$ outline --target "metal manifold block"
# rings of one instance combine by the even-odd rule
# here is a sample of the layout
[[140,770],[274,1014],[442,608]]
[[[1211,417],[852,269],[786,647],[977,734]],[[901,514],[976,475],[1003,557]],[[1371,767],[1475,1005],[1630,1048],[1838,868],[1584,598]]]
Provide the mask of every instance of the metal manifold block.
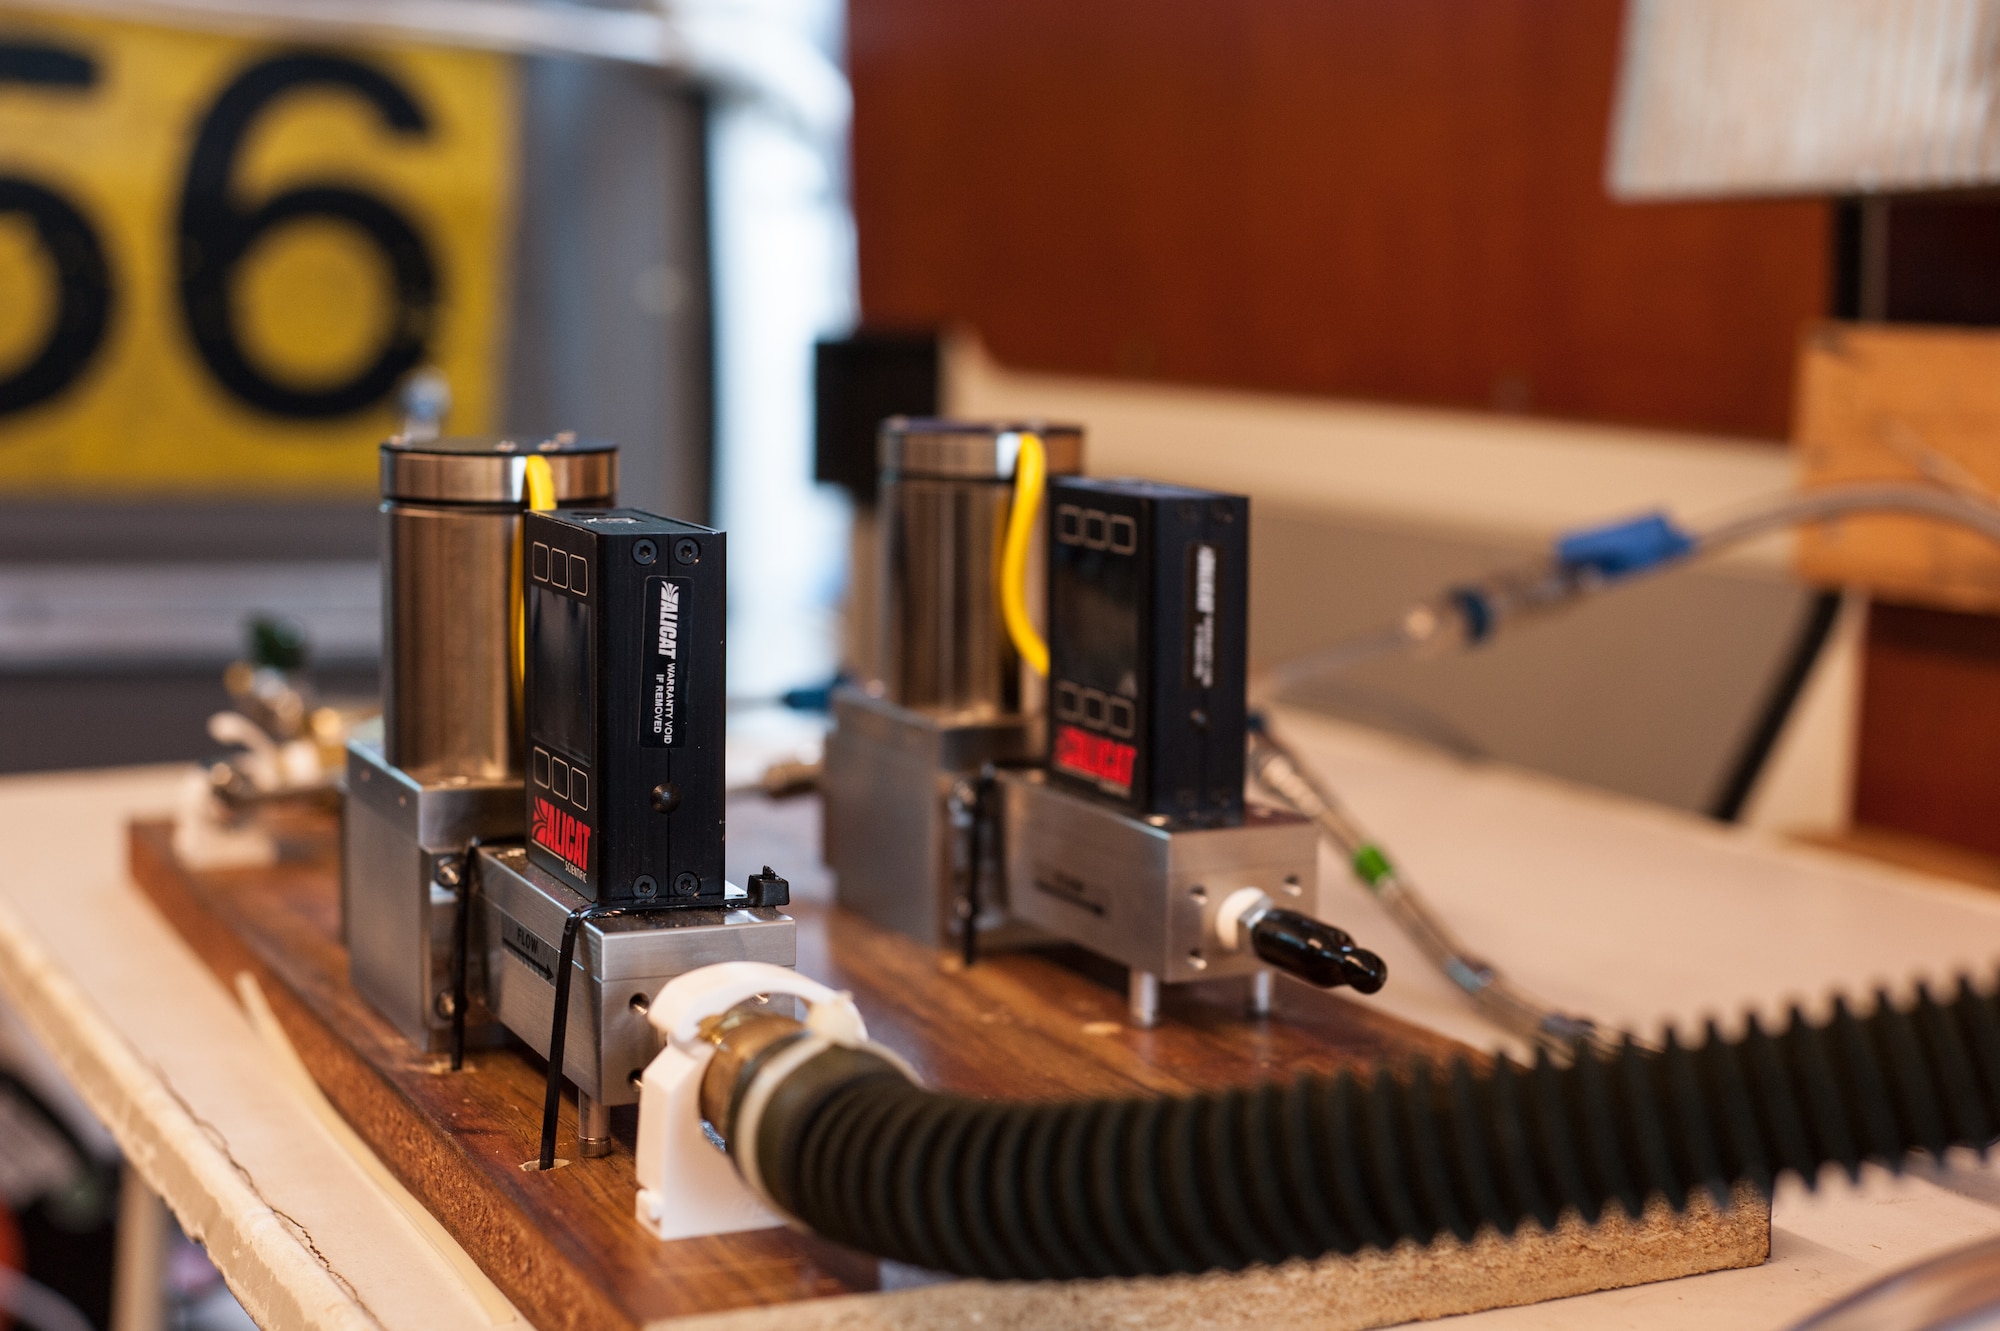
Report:
[[[591,1121],[603,1108],[637,1102],[641,1074],[659,1051],[661,1038],[646,1016],[650,1000],[674,977],[723,961],[753,961],[791,968],[796,956],[795,922],[779,908],[744,905],[717,909],[694,907],[583,918],[575,937],[563,1052],[563,1073],[578,1089],[580,1135],[586,1148],[604,1136]],[[486,1005],[499,1022],[545,1058],[550,1047],[555,1007],[555,979],[566,922],[594,904],[528,861],[523,847],[481,849],[477,869],[475,950],[484,961]]]
[[1009,909],[1015,919],[1129,967],[1129,1007],[1134,1024],[1149,1028],[1157,1020],[1159,985],[1248,978],[1253,1010],[1268,1011],[1273,973],[1252,947],[1242,945],[1228,911],[1261,891],[1275,906],[1310,917],[1320,916],[1317,831],[1306,818],[1249,805],[1241,825],[1174,829],[1163,819],[1138,819],[1087,797],[1053,787],[1039,770],[1000,772],[997,782],[1004,795],[1005,859]]
[[981,774],[989,765],[1029,761],[1041,748],[1042,721],[1036,717],[926,711],[900,706],[857,688],[837,689],[833,699],[834,726],[827,738],[823,759],[824,857],[835,876],[838,901],[845,908],[933,947],[950,947],[963,936],[963,909],[980,883],[977,929],[984,942],[1006,943],[1007,916],[998,838],[974,835],[980,823]]
[[447,1046],[451,1019],[453,926],[466,872],[465,854],[473,838],[519,837],[524,789],[520,780],[450,776],[421,780],[386,761],[378,735],[351,739],[347,748],[346,797],[342,827],[341,896],[342,935],[350,956],[350,978],[356,990],[418,1048],[439,1053]]

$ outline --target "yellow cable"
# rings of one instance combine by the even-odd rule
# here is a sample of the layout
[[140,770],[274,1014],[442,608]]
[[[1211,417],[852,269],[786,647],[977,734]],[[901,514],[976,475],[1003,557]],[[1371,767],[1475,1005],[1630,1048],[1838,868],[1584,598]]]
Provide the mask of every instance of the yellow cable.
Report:
[[1031,620],[1027,606],[1027,578],[1030,544],[1043,495],[1046,461],[1044,445],[1037,434],[1025,431],[1018,435],[1019,447],[1014,480],[1014,492],[1001,558],[999,591],[1004,623],[1019,656],[1039,675],[1047,676],[1049,667],[1049,648]]
[[[534,511],[550,511],[556,507],[555,487],[552,470],[547,457],[531,454],[525,459],[523,480],[528,509]],[[522,560],[528,556],[525,546],[511,568],[511,614],[513,622],[514,670],[517,686],[525,686],[525,632],[524,589],[522,578]]]
[[538,454],[527,456],[524,466],[524,487],[526,492],[528,509],[535,511],[550,511],[556,507],[555,485],[551,466],[547,458]]

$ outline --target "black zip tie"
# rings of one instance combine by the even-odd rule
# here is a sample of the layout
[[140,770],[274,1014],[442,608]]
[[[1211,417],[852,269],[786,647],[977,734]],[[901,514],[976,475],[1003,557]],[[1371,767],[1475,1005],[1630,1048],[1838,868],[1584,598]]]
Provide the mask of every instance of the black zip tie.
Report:
[[559,949],[551,1032],[549,1041],[546,1084],[538,1169],[544,1171],[554,1168],[561,1090],[564,1075],[567,1017],[577,934],[584,923],[629,915],[665,915],[685,908],[667,907],[601,907],[587,903],[571,912],[566,918]]
[[963,899],[965,907],[961,939],[963,964],[968,969],[978,961],[978,920],[983,907],[982,887],[987,878],[987,866],[990,860],[993,880],[1003,887],[1006,881],[1006,848],[1002,825],[1003,802],[997,776],[1001,767],[1024,770],[1034,765],[1026,763],[999,764],[988,762],[971,782],[973,797],[970,807],[970,825],[965,833],[968,844],[968,864]]
[[559,1110],[564,1067],[568,1008],[577,933],[584,920],[598,918],[600,913],[594,905],[586,905],[571,912],[566,918],[560,943],[555,985],[554,1008],[549,1042],[545,1096],[538,1168],[544,1172],[554,1167]]
[[484,844],[481,838],[473,837],[466,848],[454,919],[451,976],[453,1005],[450,1017],[450,1071],[463,1070],[468,1005],[469,935],[474,892],[478,881],[478,855]]
[[997,786],[994,767],[989,763],[973,781],[969,826],[967,830],[968,858],[965,898],[966,908],[961,937],[963,965],[969,969],[978,961],[978,921],[983,907],[982,888],[989,848],[996,856],[999,852],[993,807]]

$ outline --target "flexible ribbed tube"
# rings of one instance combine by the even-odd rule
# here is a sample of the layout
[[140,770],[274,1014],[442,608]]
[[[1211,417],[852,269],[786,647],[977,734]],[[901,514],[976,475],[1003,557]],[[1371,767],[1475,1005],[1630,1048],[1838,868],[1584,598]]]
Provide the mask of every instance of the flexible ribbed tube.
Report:
[[2000,1130],[2000,1007],[1967,982],[1943,1005],[1924,992],[1902,1011],[1884,999],[1864,1018],[1839,1003],[1826,1023],[1809,1023],[1795,1008],[1785,1030],[1770,1035],[1751,1019],[1740,1039],[1724,1039],[1712,1023],[1701,1045],[1583,1053],[1567,1067],[1542,1054],[1534,1066],[1413,1063],[1401,1076],[1307,1075],[1289,1084],[1182,1097],[1029,1104],[979,1101],[924,1091],[869,1051],[835,1048],[806,1062],[772,1095],[755,1128],[759,1174],[774,1201],[820,1234],[886,1258],[975,1277],[1039,1279],[1194,1272],[1475,1233],[1487,1225],[1506,1235],[1527,1220],[1551,1228],[1566,1209],[1592,1222],[1613,1204],[1636,1218],[1652,1196],[1678,1209],[1703,1188],[1723,1204],[1738,1181],[1767,1192],[1786,1170],[1810,1182],[1828,1161],[1855,1173],[1865,1159],[1897,1166],[1910,1151],[1986,1145]]

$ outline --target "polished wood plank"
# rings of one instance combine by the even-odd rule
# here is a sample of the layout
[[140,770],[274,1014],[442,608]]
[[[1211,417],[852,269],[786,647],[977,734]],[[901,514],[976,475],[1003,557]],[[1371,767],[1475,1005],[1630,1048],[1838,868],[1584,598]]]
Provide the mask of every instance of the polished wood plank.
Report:
[[[829,1297],[872,1288],[873,1261],[784,1229],[663,1243],[648,1238],[632,1218],[634,1109],[614,1113],[614,1154],[541,1173],[523,1170],[538,1145],[544,1064],[513,1040],[474,1050],[463,1074],[410,1047],[350,989],[337,932],[337,879],[328,836],[318,857],[268,870],[191,873],[174,861],[165,824],[136,824],[130,833],[132,867],[139,884],[220,978],[255,975],[299,1052],[336,1107],[538,1328],[637,1327],[667,1317],[773,1308],[807,1299],[841,1325],[852,1306]],[[930,1085],[966,1094],[1024,1098],[1157,1093],[1235,1086],[1298,1073],[1475,1054],[1344,997],[1282,983],[1275,1017],[1249,1017],[1242,987],[1222,984],[1169,991],[1162,1025],[1146,1032],[1126,1024],[1120,971],[1070,949],[995,954],[971,968],[840,910],[825,899],[825,875],[798,836],[799,823],[762,804],[730,809],[736,832],[762,831],[758,848],[811,861],[796,870],[800,970],[855,993],[875,1037],[909,1059]],[[1725,1216],[1654,1217],[1593,1238],[1572,1227],[1549,1237],[1333,1259],[1200,1282],[1112,1281],[1076,1286],[951,1285],[965,1310],[1093,1309],[1103,1319],[1136,1308],[1183,1307],[1172,1324],[1202,1325],[1216,1313],[1210,1298],[1252,1309],[1283,1305],[1331,1326],[1327,1289],[1341,1289],[1341,1327],[1523,1302],[1762,1260],[1769,1213],[1752,1199]],[[871,1319],[924,1318],[939,1294],[891,1297]],[[574,1143],[573,1106],[564,1102],[561,1143]]]

